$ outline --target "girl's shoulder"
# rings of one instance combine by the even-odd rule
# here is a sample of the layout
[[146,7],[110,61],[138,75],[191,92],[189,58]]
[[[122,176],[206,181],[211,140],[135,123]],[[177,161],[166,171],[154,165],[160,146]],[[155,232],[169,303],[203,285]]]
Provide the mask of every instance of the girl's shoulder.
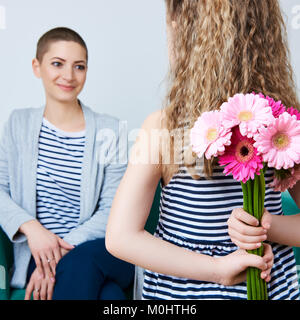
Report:
[[164,127],[164,122],[165,114],[164,110],[157,110],[148,115],[144,121],[142,127],[142,129],[148,130],[155,129],[163,129]]

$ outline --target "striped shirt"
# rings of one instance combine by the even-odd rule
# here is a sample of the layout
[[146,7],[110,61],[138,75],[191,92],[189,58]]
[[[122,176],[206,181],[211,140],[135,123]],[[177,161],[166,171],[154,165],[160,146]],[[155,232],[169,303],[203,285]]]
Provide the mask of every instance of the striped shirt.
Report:
[[43,226],[52,232],[63,238],[68,233],[77,226],[80,213],[80,196],[81,180],[82,164],[85,142],[85,131],[77,132],[66,132],[57,128],[44,118],[42,124],[39,139],[39,147],[37,171],[37,218]]
[[[159,238],[186,249],[203,254],[216,257],[226,256],[238,249],[231,241],[228,231],[227,221],[234,208],[243,207],[243,195],[240,182],[235,181],[232,176],[224,176],[223,172],[224,168],[216,167],[211,180],[202,177],[198,180],[193,179],[185,167],[181,167],[179,172],[175,174],[169,183],[161,189],[160,216],[155,236]],[[247,289],[246,282],[233,286],[225,286],[214,283],[170,276],[146,270],[144,279],[143,294],[143,299],[247,299]],[[273,243],[274,263],[271,273],[271,280],[268,284],[268,293],[269,299],[299,299],[298,281],[294,256],[292,248]],[[272,214],[282,214],[281,199],[281,194],[268,187],[273,178],[273,172],[269,170],[265,173],[266,186],[265,207]]]

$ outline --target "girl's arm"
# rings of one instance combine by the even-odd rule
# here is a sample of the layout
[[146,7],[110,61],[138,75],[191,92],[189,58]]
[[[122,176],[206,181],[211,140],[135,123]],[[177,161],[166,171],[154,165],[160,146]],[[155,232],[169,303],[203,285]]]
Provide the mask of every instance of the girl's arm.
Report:
[[[300,207],[300,181],[298,181],[294,187],[288,190],[291,196],[295,202],[299,209]],[[300,213],[300,208],[299,211]]]
[[[270,214],[263,217],[262,223],[263,225],[267,222],[270,226],[268,233],[268,239],[275,242],[287,245],[292,246],[300,247],[300,208],[296,214],[288,216],[271,216]],[[291,189],[288,190],[291,196],[295,202],[299,209],[300,207],[300,181],[298,181],[296,185]]]
[[[141,133],[134,147],[133,152],[128,167],[120,184],[113,202],[108,222],[106,237],[106,245],[109,252],[119,258],[147,269],[157,272],[174,276],[214,282],[225,283],[232,275],[228,269],[221,262],[222,258],[217,259],[209,256],[196,253],[177,246],[155,237],[143,229],[150,211],[156,188],[161,178],[161,167],[156,163],[151,163],[151,159],[158,159],[159,151],[159,143],[150,146],[150,134],[158,131],[161,116],[161,112],[156,112],[148,117],[143,125]],[[239,270],[234,271],[235,275],[242,272],[246,267],[246,263],[262,268],[266,267],[263,260],[256,260],[258,256],[241,254],[236,257],[238,263],[231,263],[233,269],[238,266]],[[139,158],[142,163],[137,163]]]

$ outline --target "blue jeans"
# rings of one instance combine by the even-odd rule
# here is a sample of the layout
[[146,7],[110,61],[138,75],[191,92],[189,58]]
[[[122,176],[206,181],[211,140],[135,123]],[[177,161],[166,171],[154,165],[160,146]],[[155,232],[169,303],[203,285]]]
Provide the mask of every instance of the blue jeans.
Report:
[[[134,266],[124,261],[117,259],[108,252],[105,247],[105,238],[85,242],[77,246],[64,256],[59,262],[56,267],[55,285],[52,300],[122,300],[126,299],[123,290],[129,287],[134,278]],[[29,280],[32,273],[35,269],[35,263],[33,258],[31,258],[27,275],[27,281]]]

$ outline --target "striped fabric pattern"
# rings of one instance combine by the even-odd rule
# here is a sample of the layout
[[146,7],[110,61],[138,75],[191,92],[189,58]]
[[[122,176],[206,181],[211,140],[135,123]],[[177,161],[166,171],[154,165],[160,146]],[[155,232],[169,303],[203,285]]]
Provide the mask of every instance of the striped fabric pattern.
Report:
[[[223,168],[215,167],[212,180],[202,178],[198,180],[193,179],[185,167],[181,167],[179,171],[166,186],[162,188],[161,196],[159,221],[155,236],[179,246],[195,252],[216,257],[220,257],[234,252],[237,248],[231,241],[228,234],[227,221],[234,208],[243,207],[243,195],[241,185],[230,176],[223,176]],[[174,277],[153,272],[145,269],[143,292],[143,299],[247,299],[247,293],[246,282],[233,286],[224,286],[214,283]],[[271,274],[272,279],[268,286],[269,299],[299,299],[298,281],[294,256],[292,248],[273,243],[274,265]],[[266,186],[265,206],[271,214],[282,214],[281,199],[281,194]],[[273,172],[269,169],[265,175],[266,185],[272,181]]]
[[85,132],[65,132],[59,129],[54,126],[44,118],[41,129],[39,139],[39,150],[37,172],[37,218],[43,226],[52,232],[63,238],[68,233],[77,226],[80,213],[80,194],[81,180],[82,164],[85,142]]

